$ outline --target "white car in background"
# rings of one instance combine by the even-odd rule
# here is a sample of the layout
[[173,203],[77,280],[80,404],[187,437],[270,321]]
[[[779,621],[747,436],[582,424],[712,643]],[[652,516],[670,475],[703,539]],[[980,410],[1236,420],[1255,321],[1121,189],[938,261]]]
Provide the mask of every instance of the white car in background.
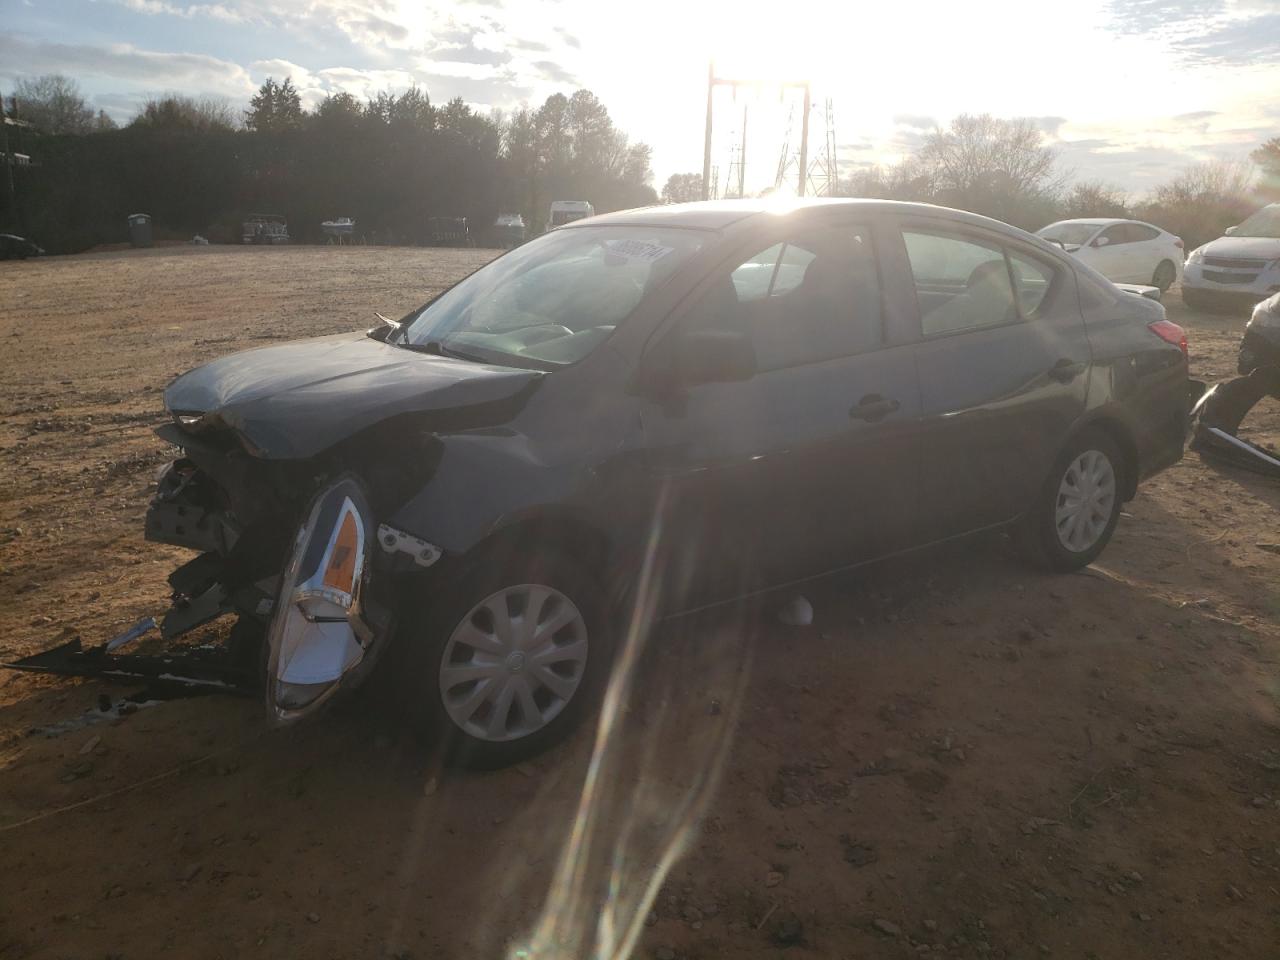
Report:
[[1280,202],[1262,208],[1240,224],[1226,229],[1226,235],[1193,250],[1186,261],[1186,280],[1182,290],[1184,302],[1189,306],[1208,309],[1254,303],[1280,291]]
[[1060,246],[1067,252],[1094,268],[1112,281],[1156,286],[1162,293],[1182,278],[1184,252],[1182,239],[1150,224],[1135,219],[1064,219],[1038,230],[1037,235]]

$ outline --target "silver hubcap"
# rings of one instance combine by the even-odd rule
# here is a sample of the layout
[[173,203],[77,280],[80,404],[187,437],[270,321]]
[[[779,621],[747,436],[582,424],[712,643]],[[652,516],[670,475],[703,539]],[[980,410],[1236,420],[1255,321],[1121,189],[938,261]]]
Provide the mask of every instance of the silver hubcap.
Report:
[[444,651],[439,673],[439,686],[443,704],[453,723],[472,736],[487,741],[512,741],[532,734],[553,720],[573,697],[583,677],[588,651],[587,629],[581,613],[568,597],[547,585],[524,584],[503,589],[480,601],[455,628]]
[[1105,454],[1096,450],[1087,450],[1075,459],[1068,467],[1060,485],[1057,498],[1055,522],[1059,541],[1067,550],[1077,553],[1085,552],[1095,546],[1103,535],[1110,521],[1116,498],[1116,480],[1113,466]]

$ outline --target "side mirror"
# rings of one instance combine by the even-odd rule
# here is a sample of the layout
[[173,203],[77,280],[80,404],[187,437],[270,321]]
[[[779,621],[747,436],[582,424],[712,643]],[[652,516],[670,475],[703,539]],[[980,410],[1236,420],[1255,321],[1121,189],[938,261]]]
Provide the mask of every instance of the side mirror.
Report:
[[1091,246],[1096,247],[1102,247],[1108,245],[1110,242],[1109,238],[1105,236],[1099,236],[1092,241]]
[[1232,225],[1234,226],[1227,227],[1224,231],[1224,235],[1229,236],[1235,234],[1238,229],[1238,225]]
[[704,383],[742,381],[752,378],[758,370],[754,347],[749,337],[738,331],[710,329],[690,332],[679,335],[674,342],[674,365],[680,383],[687,386]]

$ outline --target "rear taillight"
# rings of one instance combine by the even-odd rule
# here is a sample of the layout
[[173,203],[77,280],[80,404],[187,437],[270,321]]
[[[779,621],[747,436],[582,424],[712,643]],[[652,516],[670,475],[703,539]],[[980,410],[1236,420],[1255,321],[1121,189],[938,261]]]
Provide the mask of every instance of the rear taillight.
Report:
[[1174,237],[1174,244],[1179,250],[1184,248],[1183,240],[1178,237]]
[[1148,324],[1149,329],[1163,340],[1180,348],[1184,355],[1188,355],[1188,342],[1185,329],[1177,324],[1165,319]]

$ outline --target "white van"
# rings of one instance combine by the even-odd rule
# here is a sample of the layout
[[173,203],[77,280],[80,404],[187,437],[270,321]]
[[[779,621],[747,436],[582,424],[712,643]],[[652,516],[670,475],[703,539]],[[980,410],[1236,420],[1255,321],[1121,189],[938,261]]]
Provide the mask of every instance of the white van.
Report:
[[551,203],[549,216],[546,226],[548,231],[568,223],[593,216],[594,208],[590,202],[578,200],[558,200]]

